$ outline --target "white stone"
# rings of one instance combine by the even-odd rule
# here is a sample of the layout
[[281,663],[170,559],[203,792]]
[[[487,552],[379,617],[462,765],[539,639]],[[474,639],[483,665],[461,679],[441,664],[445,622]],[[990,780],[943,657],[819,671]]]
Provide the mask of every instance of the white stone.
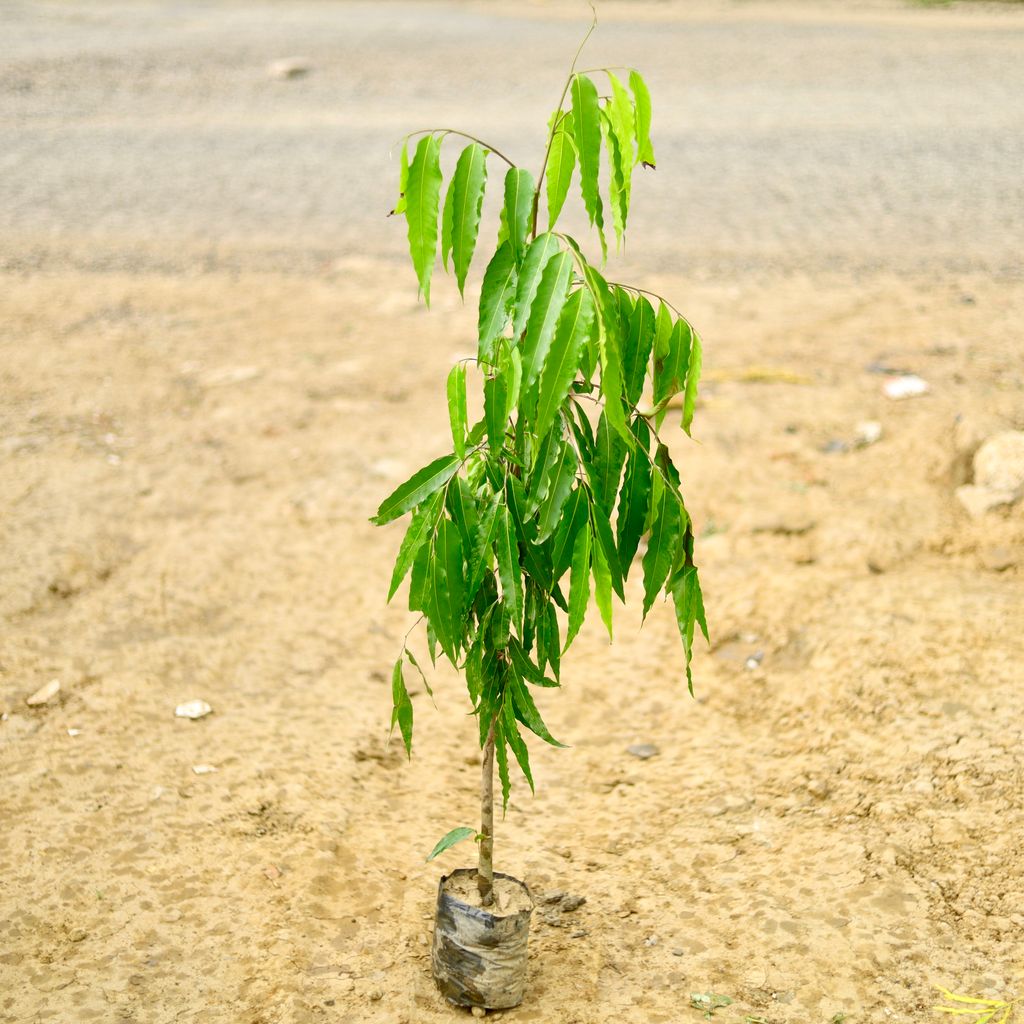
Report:
[[60,681],[56,678],[46,683],[25,700],[29,706],[42,706],[48,704],[59,694],[61,687]]
[[995,509],[1012,505],[1019,498],[1015,491],[1007,490],[995,490],[985,487],[968,484],[957,488],[955,492],[957,499],[972,518],[980,518]]
[[1024,431],[1005,431],[989,438],[979,447],[974,457],[974,485],[998,492],[1015,492],[1018,499],[1024,490]]
[[202,718],[212,713],[212,708],[209,704],[202,700],[196,699],[184,703],[177,706],[175,710],[175,716],[181,718],[185,718],[194,720]]

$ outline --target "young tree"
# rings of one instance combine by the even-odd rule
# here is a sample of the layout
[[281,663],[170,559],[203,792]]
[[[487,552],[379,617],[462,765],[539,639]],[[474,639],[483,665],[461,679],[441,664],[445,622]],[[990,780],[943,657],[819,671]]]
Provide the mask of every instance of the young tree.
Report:
[[[474,834],[479,840],[478,883],[482,906],[491,905],[493,879],[493,765],[496,760],[504,808],[510,796],[510,755],[534,789],[525,729],[557,747],[535,704],[533,689],[559,686],[561,659],[579,633],[592,595],[611,638],[613,594],[624,601],[624,585],[643,539],[644,618],[660,593],[671,596],[682,641],[688,687],[695,626],[708,637],[700,585],[693,557],[694,534],[673,461],[659,433],[670,407],[682,405],[682,429],[690,433],[701,366],[701,341],[695,330],[671,303],[650,291],[609,281],[574,238],[555,229],[574,178],[606,262],[608,220],[619,245],[626,231],[634,169],[654,167],[649,90],[638,71],[628,71],[628,88],[613,68],[577,72],[575,59],[548,128],[546,149],[536,177],[487,143],[449,128],[412,133],[402,147],[400,197],[394,211],[406,216],[411,259],[427,306],[437,253],[463,293],[478,240],[489,161],[506,164],[498,239],[484,271],[479,303],[478,356],[455,364],[446,381],[453,449],[422,468],[384,500],[372,522],[382,525],[412,513],[392,576],[388,600],[410,574],[409,608],[420,612],[432,661],[439,651],[463,672],[479,726],[482,766],[480,830],[456,828],[440,841],[431,856]],[[411,755],[413,708],[405,683],[404,662],[420,667],[405,644],[393,670],[393,718]],[[467,413],[467,362],[483,377],[483,418],[471,425]],[[442,202],[441,144],[458,138],[465,141]],[[607,95],[600,94],[592,74],[607,78]],[[542,193],[547,202],[546,229],[540,230]],[[603,153],[607,164],[605,189],[599,173]]]

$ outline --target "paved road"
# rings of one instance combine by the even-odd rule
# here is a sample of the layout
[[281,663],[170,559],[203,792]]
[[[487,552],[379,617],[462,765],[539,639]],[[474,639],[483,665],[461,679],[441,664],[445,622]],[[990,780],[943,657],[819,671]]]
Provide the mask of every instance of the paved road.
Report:
[[[67,257],[88,263],[147,246],[147,259],[174,265],[180,254],[204,246],[213,257],[300,266],[339,254],[391,257],[401,252],[402,226],[382,219],[392,200],[391,143],[407,129],[447,123],[485,134],[497,145],[535,164],[543,127],[584,21],[542,5],[291,2],[117,4],[0,4],[0,266],[50,265]],[[1024,219],[1024,10],[982,14],[893,8],[865,14],[812,5],[763,7],[689,4],[636,5],[641,19],[628,24],[611,7],[585,62],[638,63],[654,91],[659,168],[635,190],[634,238],[652,245],[644,264],[712,272],[771,269],[1020,272]],[[269,60],[294,55],[308,57],[313,71],[303,79],[274,82],[265,72]]]

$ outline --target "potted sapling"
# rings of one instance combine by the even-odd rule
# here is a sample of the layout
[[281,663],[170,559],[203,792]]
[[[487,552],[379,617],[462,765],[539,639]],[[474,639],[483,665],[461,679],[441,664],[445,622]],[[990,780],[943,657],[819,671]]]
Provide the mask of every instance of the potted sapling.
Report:
[[[424,466],[383,501],[373,521],[380,525],[411,515],[391,579],[389,601],[409,576],[409,609],[419,613],[430,657],[445,656],[464,677],[481,747],[480,826],[455,828],[435,845],[431,858],[469,837],[478,840],[476,867],[458,869],[440,879],[432,954],[433,974],[445,998],[457,1005],[497,1009],[518,1005],[523,996],[532,899],[525,883],[494,870],[494,770],[507,809],[514,763],[533,789],[527,733],[560,747],[542,718],[535,695],[560,683],[561,660],[581,629],[592,596],[611,638],[613,594],[620,600],[642,542],[643,617],[661,593],[671,598],[683,646],[682,664],[692,694],[691,658],[695,629],[707,630],[694,552],[694,530],[680,491],[680,478],[660,431],[670,410],[681,410],[681,426],[689,435],[701,365],[701,339],[670,301],[641,288],[612,282],[604,273],[609,225],[619,244],[626,229],[635,170],[654,167],[649,92],[638,71],[577,71],[575,59],[547,129],[546,146],[536,175],[481,139],[448,128],[413,133],[403,144],[397,212],[405,215],[411,259],[427,305],[437,254],[462,293],[478,246],[484,195],[492,167],[502,170],[502,204],[496,240],[483,265],[476,358],[457,362],[446,379],[452,449]],[[411,755],[414,710],[405,682],[406,665],[420,670],[407,638],[392,673],[393,721]],[[557,228],[563,206],[575,181],[602,257],[594,263],[577,240]],[[482,382],[483,417],[470,423],[466,387]],[[446,188],[439,159],[443,145],[461,146]]]

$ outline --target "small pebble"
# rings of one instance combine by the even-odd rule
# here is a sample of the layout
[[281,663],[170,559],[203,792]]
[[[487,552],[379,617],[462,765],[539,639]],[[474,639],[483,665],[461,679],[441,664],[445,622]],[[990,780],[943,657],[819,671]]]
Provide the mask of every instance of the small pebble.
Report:
[[646,743],[641,744],[636,744],[632,745],[627,748],[627,753],[640,759],[646,760],[658,755],[660,752],[658,747],[652,744]]
[[212,713],[212,708],[206,701],[195,699],[179,705],[175,708],[175,717],[184,718],[195,720],[202,718]]
[[567,895],[561,903],[561,909],[563,913],[569,913],[574,911],[586,903],[586,899],[584,896],[576,895]]
[[482,1018],[486,1016],[486,1011],[484,1008],[477,1006],[473,1006],[471,1010],[472,1016],[476,1018]]
[[33,694],[26,699],[26,703],[30,706],[42,706],[48,704],[59,694],[61,687],[60,681],[54,678],[33,693]]
[[76,943],[86,940],[87,932],[83,929],[79,928],[70,932],[68,937],[71,942]]
[[379,989],[375,989],[369,993],[369,999],[374,1002],[382,1000],[383,996],[383,992]]
[[678,948],[672,950],[672,955],[676,957],[681,957],[685,955],[685,950]]

